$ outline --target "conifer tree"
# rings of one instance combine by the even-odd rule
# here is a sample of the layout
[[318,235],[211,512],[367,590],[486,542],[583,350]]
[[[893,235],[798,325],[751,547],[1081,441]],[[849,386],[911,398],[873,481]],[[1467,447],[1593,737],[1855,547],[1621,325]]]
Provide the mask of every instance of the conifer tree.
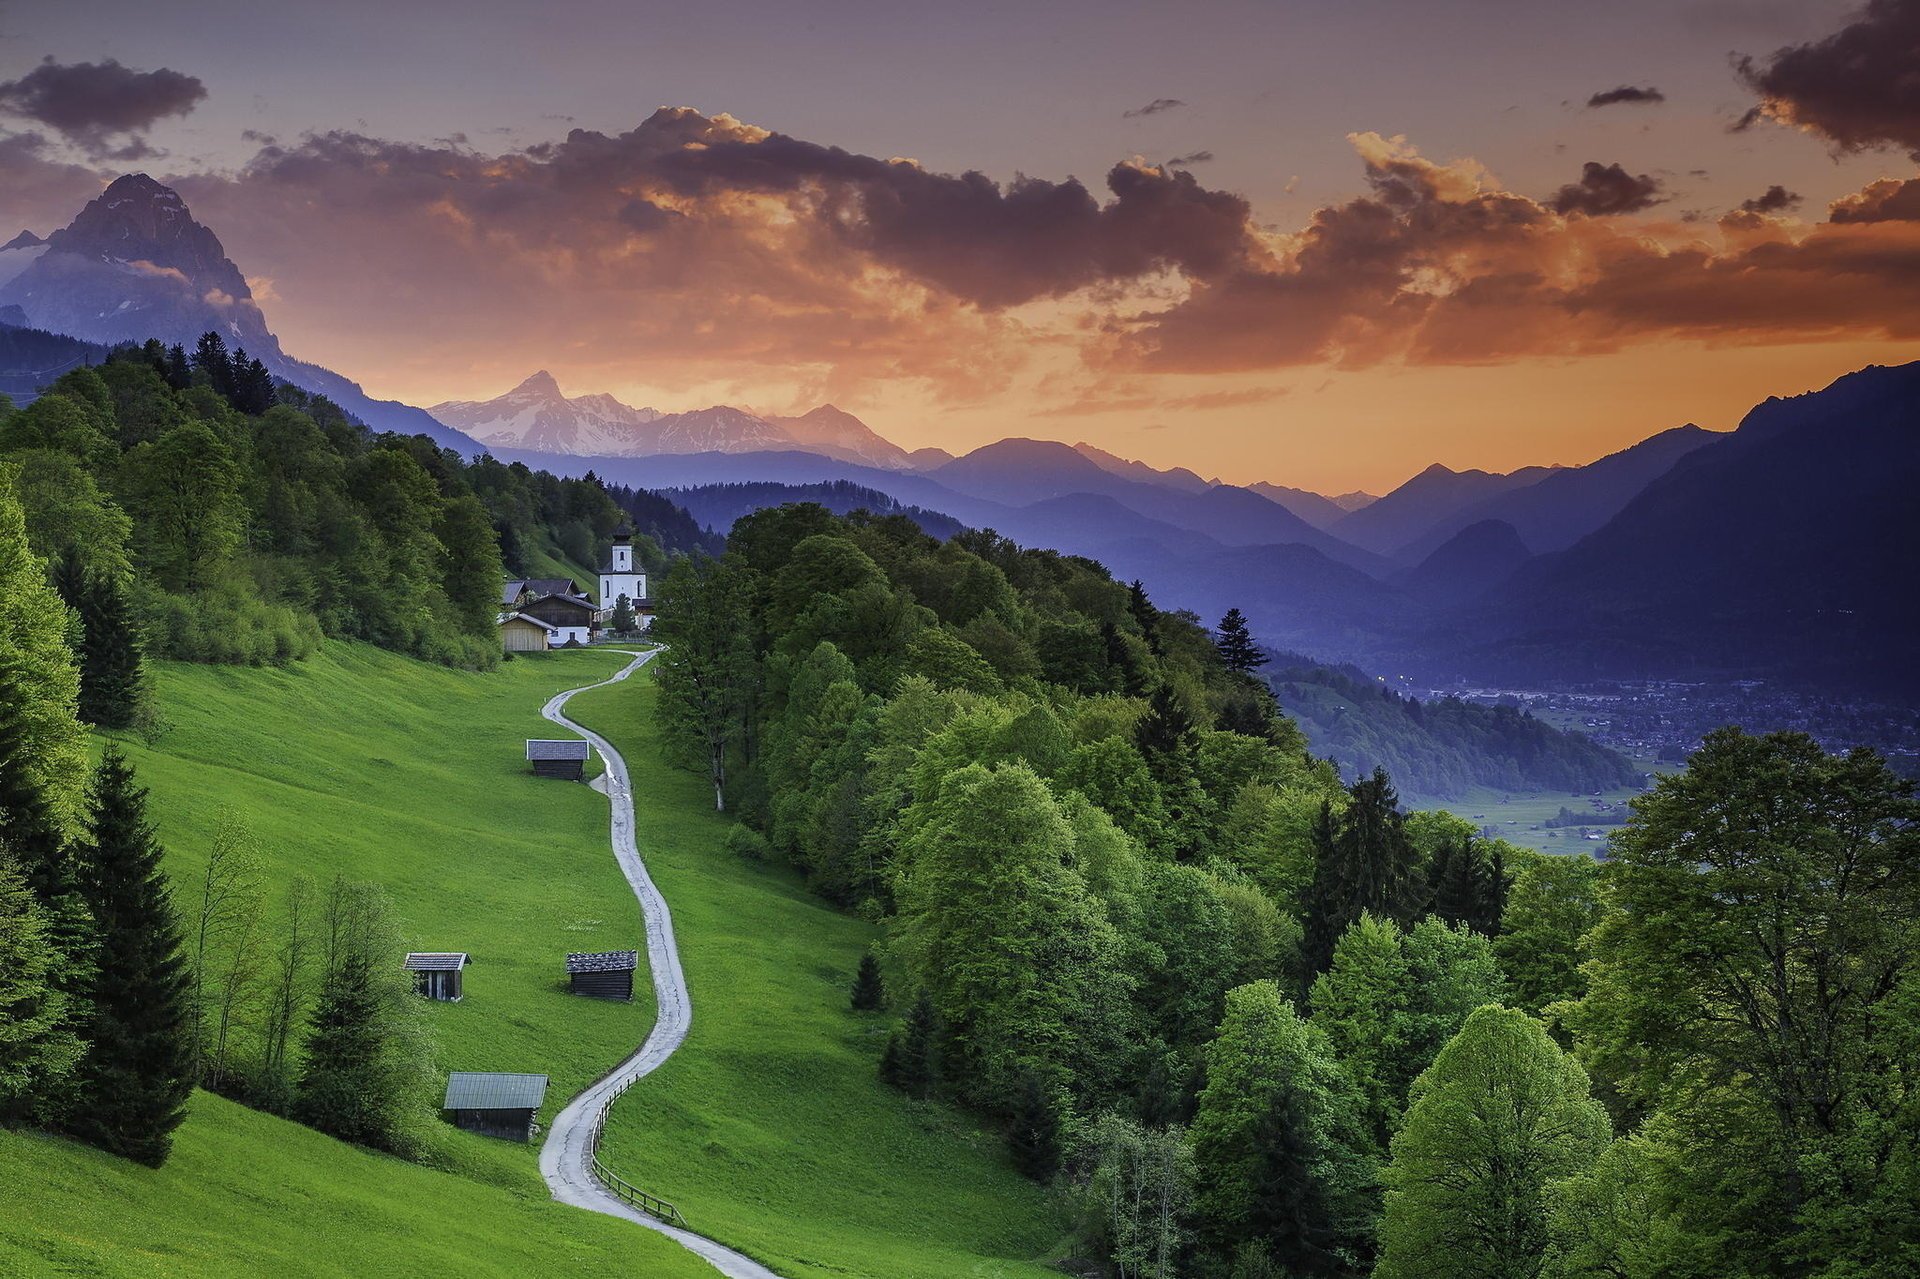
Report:
[[1140,580],[1136,579],[1129,585],[1129,610],[1153,654],[1159,657],[1163,652],[1156,626],[1158,611],[1151,603]]
[[878,961],[869,953],[863,955],[851,991],[851,1007],[857,1011],[876,1011],[883,1007],[885,1002],[884,985]]
[[79,1069],[77,1104],[68,1125],[78,1137],[105,1150],[156,1167],[166,1160],[190,1090],[186,971],[179,923],[160,867],[161,851],[145,813],[146,792],[135,783],[133,771],[118,751],[109,749],[98,769],[92,796],[91,835],[84,850],[80,887],[97,926],[99,941],[87,1036],[89,1050]]
[[1383,769],[1376,768],[1372,775],[1351,785],[1348,806],[1336,822],[1328,807],[1315,827],[1315,871],[1306,895],[1306,957],[1312,973],[1322,971],[1331,960],[1333,949],[1345,929],[1365,911],[1402,924],[1410,923],[1425,903],[1428,888],[1420,872],[1419,852],[1406,832],[1396,793]]
[[1229,670],[1240,673],[1250,673],[1269,662],[1269,657],[1261,651],[1253,640],[1244,616],[1238,607],[1231,607],[1220,621],[1215,644],[1222,661]]
[[213,389],[223,395],[230,395],[232,387],[232,365],[224,340],[217,331],[207,331],[199,338],[192,359],[192,365],[195,371],[205,375]]
[[1011,1119],[1008,1140],[1014,1165],[1022,1174],[1041,1184],[1049,1183],[1059,1170],[1061,1159],[1058,1107],[1035,1070],[1023,1072]]
[[191,384],[192,372],[184,346],[176,343],[167,350],[162,372],[170,388],[177,391],[187,389]]
[[70,553],[56,565],[52,581],[62,598],[81,619],[79,717],[102,728],[125,729],[135,722],[144,694],[144,669],[138,636],[131,619],[130,602],[120,584],[109,576],[89,574],[76,553]]
[[923,990],[916,999],[903,1023],[890,1037],[881,1062],[881,1075],[883,1080],[908,1095],[923,1100],[930,1098],[939,1085],[940,1020],[928,993]]
[[379,1146],[388,1144],[391,1100],[382,1059],[385,1054],[381,1002],[367,957],[352,952],[327,975],[306,1041],[306,1060],[293,1113],[297,1119],[321,1131],[356,1144]]
[[610,620],[610,628],[614,633],[624,635],[636,629],[636,619],[629,596],[623,592],[617,596]]

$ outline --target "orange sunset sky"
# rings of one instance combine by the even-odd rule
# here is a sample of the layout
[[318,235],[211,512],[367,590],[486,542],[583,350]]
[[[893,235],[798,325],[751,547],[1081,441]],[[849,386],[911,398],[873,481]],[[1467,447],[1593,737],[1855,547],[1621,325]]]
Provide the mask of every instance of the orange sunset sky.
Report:
[[[1236,481],[1381,492],[1435,461],[1459,468],[1583,462],[1685,421],[1725,430],[1758,399],[1812,389],[1859,365],[1920,359],[1919,1],[1711,0],[1607,5],[1226,3],[925,6],[745,3],[718,13],[636,3],[256,6],[210,2],[0,7],[0,233],[55,230],[117,173],[141,169],[177,187],[241,268],[286,350],[412,404],[492,397],[546,367],[570,394],[605,392],[670,411],[726,402],[783,414],[831,400],[903,445],[965,450],[1010,434],[1086,441],[1127,456]],[[79,64],[120,96],[84,119],[58,91]]]

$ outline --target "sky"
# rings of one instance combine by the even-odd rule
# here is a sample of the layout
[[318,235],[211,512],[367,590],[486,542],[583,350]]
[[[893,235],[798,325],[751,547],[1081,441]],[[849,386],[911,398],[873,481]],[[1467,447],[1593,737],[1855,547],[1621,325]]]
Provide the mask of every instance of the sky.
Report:
[[1920,356],[1920,0],[1628,0],[1603,6],[1536,0],[979,4],[738,2],[724,7],[602,2],[18,3],[0,0],[0,233],[55,230],[117,173],[143,170],[177,187],[239,265],[287,350],[410,403],[493,397],[543,367],[567,389],[673,410],[726,402],[781,413],[833,401],[904,445],[964,450],[1011,434],[1064,439],[1229,480],[1381,492],[1433,462],[1490,469],[1586,461],[1685,421],[1725,430],[1761,398],[1806,391],[1858,366]]

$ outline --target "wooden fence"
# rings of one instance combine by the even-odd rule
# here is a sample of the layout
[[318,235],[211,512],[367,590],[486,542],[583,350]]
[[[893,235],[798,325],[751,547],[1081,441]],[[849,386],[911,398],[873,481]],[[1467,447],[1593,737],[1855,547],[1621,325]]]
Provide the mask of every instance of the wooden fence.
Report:
[[607,1116],[612,1104],[634,1081],[630,1079],[610,1092],[596,1114],[589,1145],[590,1167],[595,1177],[616,1197],[664,1222],[684,1228],[687,1223],[673,1204],[632,1185],[610,1170],[600,1159],[598,1153]]

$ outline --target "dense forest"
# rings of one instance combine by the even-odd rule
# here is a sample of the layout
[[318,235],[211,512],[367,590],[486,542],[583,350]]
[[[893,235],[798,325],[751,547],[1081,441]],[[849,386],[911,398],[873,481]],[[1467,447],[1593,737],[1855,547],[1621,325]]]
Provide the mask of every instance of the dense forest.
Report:
[[624,493],[624,507],[592,476],[571,480],[485,457],[469,462],[423,438],[373,434],[326,399],[272,380],[260,364],[209,332],[192,352],[155,343],[116,349],[103,364],[68,370],[23,409],[0,400],[0,474],[23,505],[32,551],[70,574],[125,598],[128,616],[147,648],[161,657],[256,664],[299,658],[324,635],[354,638],[442,663],[483,668],[499,659],[494,624],[503,574],[579,576],[592,571],[612,531],[629,515],[639,523],[638,557],[657,570],[671,552],[702,546],[704,536],[684,512],[649,494]]
[[724,533],[740,518],[756,510],[789,503],[812,502],[842,516],[861,510],[881,515],[903,514],[912,519],[927,535],[943,540],[961,531],[964,525],[949,515],[902,503],[882,491],[846,479],[804,484],[764,481],[727,482],[658,490],[661,496],[679,504],[708,528]]
[[966,1107],[1003,1132],[1014,1164],[1073,1205],[1073,1271],[1110,1277],[1508,1276],[1907,1275],[1920,1263],[1920,970],[1920,803],[1871,751],[1830,758],[1803,736],[1720,733],[1640,802],[1607,862],[1542,856],[1483,839],[1446,815],[1404,813],[1383,770],[1343,786],[1255,676],[1262,658],[1232,614],[1214,634],[1087,562],[970,531],[937,543],[908,520],[795,505],[744,517],[721,556],[678,561],[660,586],[661,726],[673,748],[737,817],[732,852],[794,864],[818,892],[883,924],[885,940],[850,978],[849,1002],[892,1024],[875,1069],[912,1097]]
[[1383,767],[1407,793],[1437,800],[1458,798],[1474,785],[1509,790],[1552,790],[1584,793],[1638,784],[1641,775],[1627,759],[1579,734],[1559,730],[1514,707],[1481,705],[1450,697],[1425,701],[1398,693],[1352,666],[1334,666],[1291,653],[1279,655],[1266,677],[1317,753],[1336,762],[1346,776],[1359,777]]

